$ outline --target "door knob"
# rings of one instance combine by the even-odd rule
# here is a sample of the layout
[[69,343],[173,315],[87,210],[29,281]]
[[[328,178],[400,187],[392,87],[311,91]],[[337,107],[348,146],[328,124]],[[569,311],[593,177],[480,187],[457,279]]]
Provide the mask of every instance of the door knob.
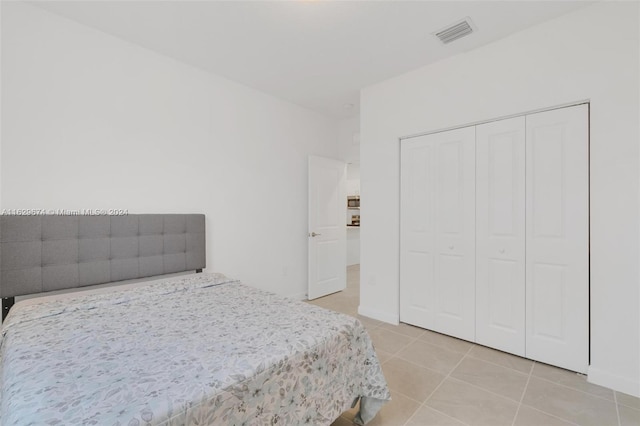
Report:
[[321,234],[313,232],[312,231],[309,235],[312,237],[320,236]]

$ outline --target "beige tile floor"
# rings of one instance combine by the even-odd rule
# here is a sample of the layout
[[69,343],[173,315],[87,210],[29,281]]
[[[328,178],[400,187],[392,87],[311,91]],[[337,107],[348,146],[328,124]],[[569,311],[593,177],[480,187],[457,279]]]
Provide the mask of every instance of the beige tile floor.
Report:
[[[588,383],[584,376],[433,332],[404,324],[395,326],[357,315],[359,295],[359,266],[348,267],[348,285],[345,291],[314,300],[310,303],[358,317],[367,328],[374,344],[392,395],[392,401],[385,405],[370,425],[400,426],[467,425],[498,426],[502,425],[535,426],[575,425],[618,426],[640,425],[640,399]],[[332,426],[351,425],[355,409],[344,413]]]

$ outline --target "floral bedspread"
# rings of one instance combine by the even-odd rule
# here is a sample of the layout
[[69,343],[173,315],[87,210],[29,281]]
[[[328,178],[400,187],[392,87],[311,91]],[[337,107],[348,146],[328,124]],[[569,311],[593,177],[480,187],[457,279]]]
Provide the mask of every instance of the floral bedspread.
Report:
[[328,425],[361,397],[359,420],[367,423],[391,396],[368,334],[357,319],[249,287],[218,274],[195,274],[137,288],[96,295],[87,295],[13,308],[2,327],[0,346],[0,420],[3,425],[276,425]]

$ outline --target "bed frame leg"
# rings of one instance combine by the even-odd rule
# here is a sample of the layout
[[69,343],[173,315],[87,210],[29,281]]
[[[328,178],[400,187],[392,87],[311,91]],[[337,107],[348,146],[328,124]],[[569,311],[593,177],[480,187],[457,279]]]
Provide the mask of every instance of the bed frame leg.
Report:
[[202,273],[203,271],[203,269],[196,269],[196,273]]
[[2,300],[2,321],[4,321],[12,306],[13,306],[15,302],[15,298],[13,297],[3,297]]

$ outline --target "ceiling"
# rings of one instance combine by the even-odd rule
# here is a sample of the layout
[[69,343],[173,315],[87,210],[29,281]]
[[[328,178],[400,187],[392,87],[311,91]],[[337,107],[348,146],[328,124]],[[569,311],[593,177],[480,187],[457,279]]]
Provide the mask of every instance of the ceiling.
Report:
[[[341,2],[305,1],[145,1],[50,1],[30,2],[42,8],[186,63],[336,118],[346,118],[358,113],[359,89],[467,50],[472,49],[583,6],[584,2],[566,1],[406,1],[363,1]],[[431,34],[467,16],[472,18],[478,31],[445,47]]]

